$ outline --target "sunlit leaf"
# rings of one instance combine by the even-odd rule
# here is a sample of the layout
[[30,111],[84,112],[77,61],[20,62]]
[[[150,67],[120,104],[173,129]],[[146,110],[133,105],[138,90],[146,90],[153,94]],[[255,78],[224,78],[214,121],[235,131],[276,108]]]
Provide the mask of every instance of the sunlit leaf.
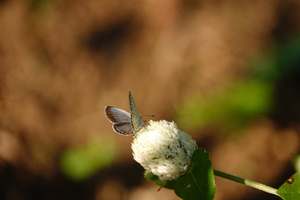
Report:
[[285,200],[299,200],[300,198],[300,172],[297,172],[284,183],[277,191],[277,192],[280,196],[281,197]]

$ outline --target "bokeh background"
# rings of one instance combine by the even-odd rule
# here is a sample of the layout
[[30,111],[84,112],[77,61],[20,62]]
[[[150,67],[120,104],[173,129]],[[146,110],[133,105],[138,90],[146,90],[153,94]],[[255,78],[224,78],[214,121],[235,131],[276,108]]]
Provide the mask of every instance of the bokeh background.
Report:
[[[0,200],[65,199],[126,200],[179,199],[172,190],[163,189],[157,192],[158,186],[144,179],[142,167],[133,160],[130,145],[133,138],[118,135],[112,131],[111,125],[104,115],[104,106],[109,105],[129,111],[128,92],[131,91],[140,113],[145,120],[174,120],[182,130],[193,136],[199,146],[208,150],[214,168],[229,173],[266,184],[277,188],[299,168],[297,156],[299,151],[300,113],[300,0],[215,0],[211,1],[189,0],[142,1],[138,0],[124,1],[84,0],[0,0]],[[217,192],[215,200],[237,199],[280,199],[275,197],[233,182],[216,177]]]

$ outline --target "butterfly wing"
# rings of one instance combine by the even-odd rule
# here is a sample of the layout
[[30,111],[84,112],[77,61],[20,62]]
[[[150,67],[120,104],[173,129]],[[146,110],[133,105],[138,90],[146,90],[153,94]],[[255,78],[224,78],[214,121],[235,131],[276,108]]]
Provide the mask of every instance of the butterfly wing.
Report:
[[108,119],[113,123],[128,122],[130,123],[131,119],[130,117],[130,113],[127,112],[123,110],[110,106],[106,106],[105,109],[105,114]]
[[105,114],[109,121],[113,123],[112,127],[115,132],[119,134],[126,135],[130,135],[133,133],[131,125],[131,122],[130,113],[127,112],[123,110],[110,106],[106,106],[105,109]]
[[131,123],[129,122],[125,122],[123,123],[117,123],[113,124],[113,129],[115,132],[119,134],[129,136],[127,135],[132,135],[133,131],[131,125]]
[[129,94],[129,99],[131,114],[131,125],[133,132],[134,136],[143,125],[143,121],[139,114],[136,106],[132,96],[130,91]]

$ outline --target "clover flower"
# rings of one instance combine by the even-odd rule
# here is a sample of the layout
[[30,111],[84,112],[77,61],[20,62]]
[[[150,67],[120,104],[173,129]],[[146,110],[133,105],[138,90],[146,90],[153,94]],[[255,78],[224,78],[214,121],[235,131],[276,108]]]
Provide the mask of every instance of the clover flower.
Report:
[[180,176],[184,174],[189,170],[191,163],[192,156],[193,152],[197,149],[197,145],[195,141],[191,137],[191,136],[182,131],[178,129],[177,125],[173,122],[169,122],[164,120],[158,121],[154,121],[150,120],[145,126],[141,128],[135,136],[132,143],[133,156],[135,160],[143,166],[147,173],[151,172],[155,175],[159,177],[159,179],[163,181],[168,180],[177,180]]

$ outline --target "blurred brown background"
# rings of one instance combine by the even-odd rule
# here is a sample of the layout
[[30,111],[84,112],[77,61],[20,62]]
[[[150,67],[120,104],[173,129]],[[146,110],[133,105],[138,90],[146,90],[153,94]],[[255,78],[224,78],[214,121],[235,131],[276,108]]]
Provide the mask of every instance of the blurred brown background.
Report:
[[[147,120],[179,120],[188,117],[190,113],[180,114],[180,105],[192,98],[202,99],[213,98],[242,80],[251,80],[257,73],[248,73],[253,69],[276,75],[271,78],[262,77],[260,83],[265,83],[273,89],[268,102],[273,105],[251,118],[251,122],[237,129],[224,128],[221,123],[207,120],[199,127],[190,128],[181,123],[179,127],[193,136],[199,147],[206,148],[210,155],[214,168],[278,188],[294,171],[292,159],[299,151],[300,93],[299,52],[297,48],[289,48],[285,46],[298,37],[300,25],[300,0],[242,0],[218,0],[210,1],[188,0],[166,1],[42,0],[0,0],[0,196],[0,200],[61,199],[131,200],[144,199],[179,199],[174,192],[166,189],[157,192],[158,186],[144,179],[142,167],[132,159],[130,144],[133,137],[125,137],[115,134],[104,114],[104,106],[109,105],[129,111],[128,91],[131,91],[141,115],[154,114],[156,118],[142,117]],[[216,178],[217,190],[215,200],[234,199],[280,199],[236,183]],[[271,61],[281,56],[281,50],[293,58]],[[242,86],[244,93],[241,98],[247,99],[247,87]],[[221,109],[216,103],[209,106]],[[235,117],[227,123],[235,122]]]

